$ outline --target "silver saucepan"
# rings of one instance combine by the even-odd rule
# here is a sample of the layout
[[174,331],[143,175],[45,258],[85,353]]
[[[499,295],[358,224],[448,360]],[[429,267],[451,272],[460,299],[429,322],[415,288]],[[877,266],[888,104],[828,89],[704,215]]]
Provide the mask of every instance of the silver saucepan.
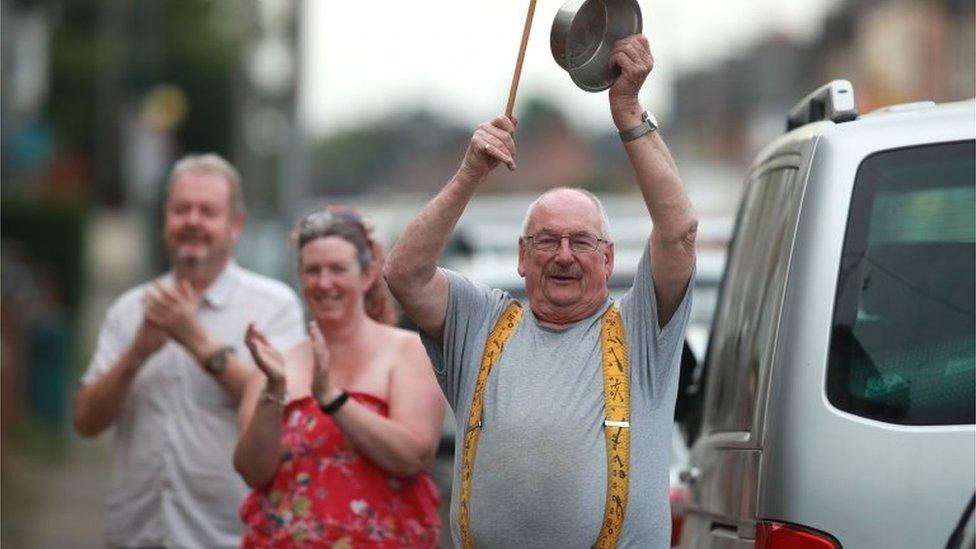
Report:
[[640,8],[636,0],[569,0],[558,11],[553,22],[550,39],[551,50],[557,63],[568,72],[573,82],[584,91],[597,92],[610,88],[621,71],[610,62],[610,51],[617,40],[642,32],[642,18]]

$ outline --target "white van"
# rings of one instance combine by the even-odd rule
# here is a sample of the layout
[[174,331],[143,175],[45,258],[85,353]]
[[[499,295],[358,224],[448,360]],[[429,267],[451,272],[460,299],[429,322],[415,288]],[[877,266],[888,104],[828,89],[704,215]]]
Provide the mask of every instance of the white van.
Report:
[[694,438],[689,465],[681,474],[690,491],[679,546],[699,548],[944,548],[976,491],[976,359],[974,310],[976,273],[976,102],[899,105],[861,116],[856,112],[853,86],[841,79],[828,84],[797,104],[788,116],[788,132],[763,150],[750,169],[727,261],[705,362],[700,419],[686,428]]

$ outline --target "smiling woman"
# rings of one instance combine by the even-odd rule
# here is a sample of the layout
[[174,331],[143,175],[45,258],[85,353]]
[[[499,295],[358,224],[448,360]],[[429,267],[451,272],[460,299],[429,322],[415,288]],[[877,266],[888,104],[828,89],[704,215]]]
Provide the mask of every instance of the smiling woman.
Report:
[[[299,267],[303,285],[310,307],[313,303],[307,292],[306,282],[316,283],[311,277],[318,277],[321,283],[321,272],[326,268],[336,274],[348,274],[352,269],[352,263],[358,264],[359,273],[368,273],[373,264],[382,265],[385,255],[382,246],[372,237],[373,229],[371,222],[352,209],[333,206],[325,210],[311,214],[302,220],[293,236],[301,253]],[[396,321],[391,297],[383,277],[371,276],[369,287],[363,288],[365,313],[378,322],[392,324]],[[332,255],[325,248],[337,248],[351,247],[352,258],[345,262],[340,260],[346,254]],[[332,258],[332,262],[327,266],[322,263],[325,257]]]
[[291,543],[366,545],[377,547],[437,547],[440,528],[437,491],[426,470],[436,454],[445,403],[417,334],[390,326],[395,320],[390,296],[379,274],[384,254],[373,238],[369,223],[354,210],[332,207],[305,217],[294,234],[299,250],[299,268],[302,291],[311,313],[310,338],[283,353],[272,347],[257,329],[248,329],[247,343],[260,370],[252,377],[238,415],[243,434],[235,451],[235,467],[254,490],[241,509],[241,518],[248,526],[243,547],[278,546]]

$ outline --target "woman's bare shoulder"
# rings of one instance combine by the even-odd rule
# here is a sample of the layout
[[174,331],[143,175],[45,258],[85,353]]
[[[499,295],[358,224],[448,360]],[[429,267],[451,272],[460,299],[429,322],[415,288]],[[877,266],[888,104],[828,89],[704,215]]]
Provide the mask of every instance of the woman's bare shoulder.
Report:
[[385,326],[391,342],[404,347],[413,347],[422,348],[422,343],[419,334],[415,331],[405,329],[394,326]]
[[377,335],[383,345],[395,353],[399,360],[406,357],[427,356],[419,335],[417,332],[389,325],[380,325]]

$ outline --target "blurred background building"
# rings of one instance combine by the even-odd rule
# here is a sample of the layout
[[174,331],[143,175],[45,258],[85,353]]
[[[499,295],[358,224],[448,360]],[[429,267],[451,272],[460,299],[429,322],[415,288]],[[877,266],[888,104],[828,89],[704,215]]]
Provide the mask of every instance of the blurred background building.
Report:
[[838,77],[852,81],[861,114],[886,105],[926,100],[940,102],[973,98],[976,88],[974,77],[974,4],[966,0],[915,1],[911,0],[850,0],[838,4],[822,23],[820,32],[811,41],[796,41],[782,34],[767,35],[725,62],[680,75],[675,81],[676,111],[678,149],[697,158],[717,159],[740,168],[766,143],[785,129],[785,113],[795,102],[820,85]]
[[[302,106],[309,86],[307,0],[0,0],[2,160],[0,164],[0,295],[0,408],[3,496],[0,500],[0,539],[5,547],[99,546],[108,437],[81,443],[70,430],[70,401],[108,303],[125,288],[162,272],[166,266],[159,229],[165,178],[172,162],[186,152],[217,151],[241,168],[250,217],[238,253],[244,266],[295,283],[286,232],[296,217],[328,200],[359,204],[372,214],[387,242],[454,171],[473,129],[450,112],[466,106],[417,104],[322,133],[311,126]],[[704,225],[705,249],[723,250],[748,161],[764,143],[783,131],[787,109],[814,88],[836,77],[853,81],[861,113],[892,102],[966,100],[974,96],[974,3],[970,0],[835,0],[812,34],[801,37],[777,30],[756,35],[743,47],[693,66],[670,66],[665,101],[653,101]],[[502,240],[514,244],[519,217],[530,196],[555,185],[579,185],[605,195],[622,217],[633,213],[632,174],[612,128],[586,132],[573,123],[577,114],[524,80],[519,101],[519,171],[494,174],[481,193],[492,198],[468,218],[468,238],[453,242],[447,262],[469,262],[480,247]],[[664,0],[648,2],[662,14],[681,8]],[[537,14],[535,36],[545,37],[550,21]],[[356,87],[355,74],[335,85]],[[484,230],[486,220],[502,228]]]

